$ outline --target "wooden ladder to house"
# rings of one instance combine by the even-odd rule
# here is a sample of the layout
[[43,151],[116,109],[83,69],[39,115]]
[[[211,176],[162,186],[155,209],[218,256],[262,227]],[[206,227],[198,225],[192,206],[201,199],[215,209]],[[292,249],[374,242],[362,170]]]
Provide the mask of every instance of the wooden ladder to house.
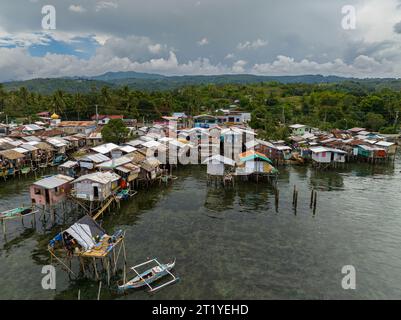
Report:
[[101,215],[102,215],[105,210],[110,206],[113,201],[118,201],[118,199],[114,196],[112,196],[107,202],[93,217],[94,221],[95,220]]

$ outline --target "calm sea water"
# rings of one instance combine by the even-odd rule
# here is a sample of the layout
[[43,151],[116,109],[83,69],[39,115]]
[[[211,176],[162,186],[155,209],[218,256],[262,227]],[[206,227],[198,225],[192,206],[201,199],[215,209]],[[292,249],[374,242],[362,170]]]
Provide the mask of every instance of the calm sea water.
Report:
[[[122,204],[121,209],[105,217],[102,226],[110,233],[119,228],[126,230],[127,259],[130,265],[141,263],[149,257],[156,257],[164,263],[175,257],[177,261],[175,272],[182,280],[151,295],[144,290],[130,292],[123,296],[116,295],[113,290],[103,288],[101,299],[363,299],[401,298],[401,161],[398,157],[393,165],[373,167],[367,164],[350,165],[346,168],[321,172],[305,167],[281,167],[279,180],[280,198],[278,213],[274,207],[274,192],[267,183],[240,183],[230,190],[206,185],[206,167],[181,167],[175,173],[179,178],[170,186],[155,186],[148,190],[141,190],[135,198]],[[24,228],[19,221],[7,224],[8,240],[0,239],[0,299],[76,299],[80,289],[82,299],[97,299],[98,282],[84,279],[72,280],[61,269],[57,268],[57,290],[51,291],[41,289],[41,268],[50,261],[46,247],[49,240],[63,226],[41,228],[35,233],[30,227],[28,218]],[[13,208],[29,201],[28,189],[33,179],[0,182],[0,210]],[[344,265],[353,265],[356,269],[356,290],[343,290],[341,286],[341,270]],[[315,217],[309,207],[311,188],[318,190],[317,211]],[[297,214],[292,207],[292,191],[295,184],[299,190]],[[78,218],[72,213],[67,216],[66,226]]]

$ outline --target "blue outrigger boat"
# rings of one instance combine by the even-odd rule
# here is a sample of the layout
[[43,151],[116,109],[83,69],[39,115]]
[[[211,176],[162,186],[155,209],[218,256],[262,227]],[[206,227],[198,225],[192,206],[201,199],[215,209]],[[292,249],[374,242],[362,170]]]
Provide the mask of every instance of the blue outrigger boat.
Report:
[[[153,259],[148,261],[141,264],[135,266],[131,268],[137,275],[133,278],[127,282],[122,284],[123,285],[118,285],[118,291],[124,291],[130,289],[135,289],[143,287],[148,286],[151,292],[158,290],[163,287],[174,283],[180,279],[176,277],[170,272],[175,266],[175,261],[165,264],[160,264],[157,259]],[[152,287],[150,284],[168,275],[172,276],[172,280],[168,281],[168,282],[156,287]],[[139,272],[135,269],[153,262],[157,264],[154,268],[149,269],[142,273],[137,273]]]

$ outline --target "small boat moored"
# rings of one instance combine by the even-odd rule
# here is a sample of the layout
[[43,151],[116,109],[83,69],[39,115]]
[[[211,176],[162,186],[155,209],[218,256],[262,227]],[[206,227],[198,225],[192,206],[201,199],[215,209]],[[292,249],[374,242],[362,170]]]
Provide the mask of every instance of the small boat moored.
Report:
[[[127,282],[120,285],[118,285],[118,291],[124,291],[130,289],[134,289],[143,287],[148,285],[150,293],[158,290],[163,287],[171,284],[176,282],[180,279],[171,273],[171,271],[175,265],[175,260],[169,263],[165,264],[159,263],[157,259],[153,259],[140,264],[135,266],[131,268],[136,274],[136,276]],[[172,277],[171,280],[159,286],[152,287],[150,284],[168,275]],[[150,264],[150,263],[154,263],[157,265],[141,273],[137,272],[137,268]]]

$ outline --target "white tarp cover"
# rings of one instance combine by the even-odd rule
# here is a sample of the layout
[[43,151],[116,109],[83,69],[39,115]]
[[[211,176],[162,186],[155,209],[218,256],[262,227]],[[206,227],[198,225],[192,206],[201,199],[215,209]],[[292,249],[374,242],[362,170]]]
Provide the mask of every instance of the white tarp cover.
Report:
[[105,232],[90,216],[85,216],[79,220],[68,229],[65,231],[68,233],[82,246],[85,251],[89,250],[93,248],[96,244],[94,239],[97,235],[101,236],[105,234]]
[[92,238],[92,236],[91,231],[89,226],[85,224],[76,223],[68,229],[66,230],[86,251],[91,249],[95,246],[95,242]]

